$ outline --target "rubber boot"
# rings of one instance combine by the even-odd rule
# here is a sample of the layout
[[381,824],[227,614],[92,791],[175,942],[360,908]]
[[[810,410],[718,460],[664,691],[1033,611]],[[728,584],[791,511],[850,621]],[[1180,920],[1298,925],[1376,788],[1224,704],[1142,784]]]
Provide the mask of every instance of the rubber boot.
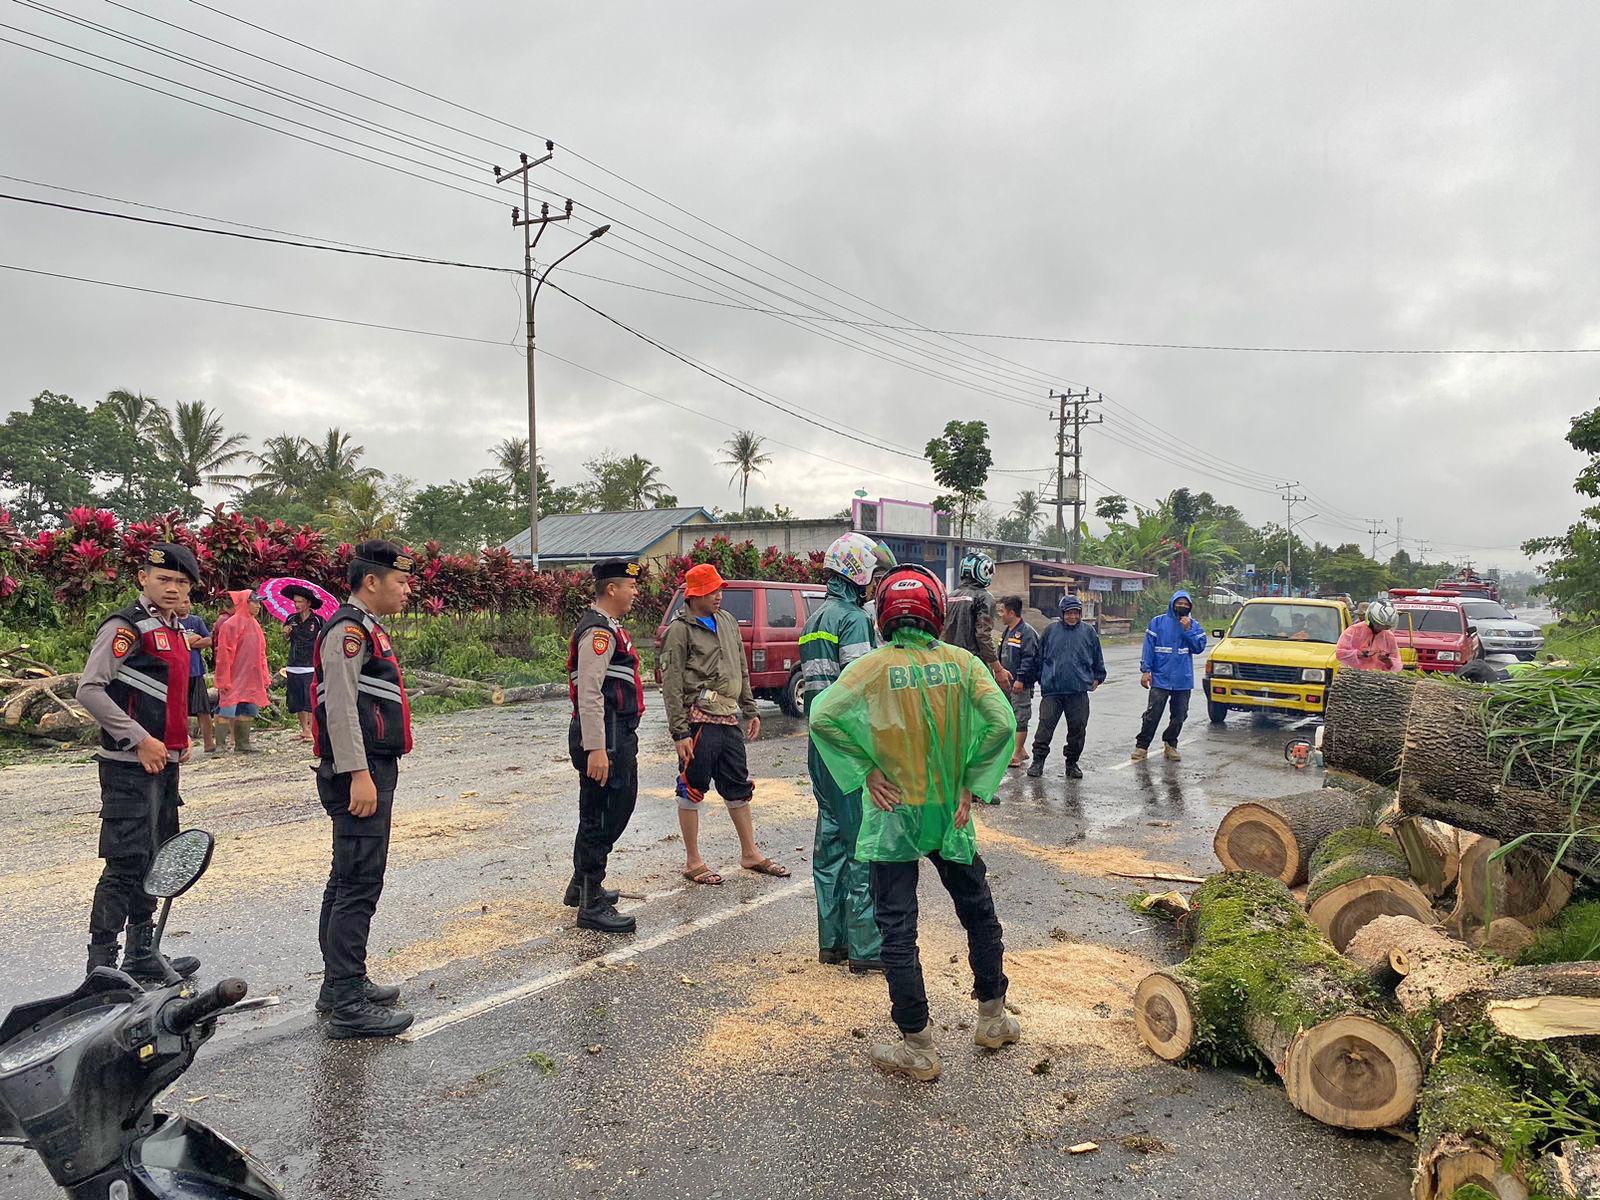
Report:
[[108,943],[92,943],[88,945],[87,950],[88,954],[85,975],[90,975],[99,966],[116,968],[119,950],[119,945],[115,942]]
[[334,1040],[395,1036],[409,1027],[415,1018],[412,1013],[378,1005],[368,999],[365,991],[366,979],[348,981],[332,991],[332,1011],[325,1028],[327,1036]]
[[[400,989],[396,986],[379,984],[366,977],[363,981],[363,990],[365,997],[370,1003],[382,1007],[390,1007],[397,1003],[400,997]],[[325,1015],[331,1012],[336,1004],[336,990],[325,982],[320,989],[315,1005],[316,1012]]]
[[818,954],[818,962],[825,965],[840,965],[849,961],[847,951],[842,949],[821,949]]
[[[581,893],[579,876],[574,874],[568,884],[563,899],[563,903],[566,907],[575,908],[580,907]],[[614,906],[620,897],[619,890],[602,888],[601,892],[606,902]]]
[[235,750],[239,753],[246,754],[254,752],[251,743],[251,733],[253,718],[237,718],[234,723]]
[[1080,780],[1083,778],[1083,772],[1076,762],[1068,762],[1065,767],[1065,777],[1069,779]]
[[604,889],[596,887],[585,879],[581,885],[579,910],[576,920],[577,927],[615,934],[633,933],[636,928],[636,921],[633,916],[620,913],[604,896]]
[[996,1049],[1020,1040],[1020,1022],[1006,1012],[1004,995],[995,999],[979,1002],[979,1017],[976,1027],[974,1041],[980,1047]]
[[919,1081],[928,1082],[938,1079],[941,1067],[930,1028],[925,1026],[923,1030],[913,1034],[904,1034],[899,1042],[874,1045],[870,1055],[873,1065],[890,1074],[902,1074]]
[[191,956],[168,958],[153,951],[154,927],[152,921],[128,925],[126,950],[120,968],[142,985],[164,986],[169,982],[169,977],[163,967],[163,960],[181,980],[190,978],[198,971],[201,961]]

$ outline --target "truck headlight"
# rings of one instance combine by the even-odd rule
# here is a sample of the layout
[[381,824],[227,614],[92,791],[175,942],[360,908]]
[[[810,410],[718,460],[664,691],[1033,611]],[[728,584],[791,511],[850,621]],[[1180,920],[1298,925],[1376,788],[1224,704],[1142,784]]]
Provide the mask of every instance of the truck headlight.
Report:
[[1327,670],[1323,668],[1308,668],[1302,670],[1301,675],[1302,682],[1310,682],[1319,683],[1326,682],[1327,678]]
[[1448,651],[1441,651],[1437,653],[1437,660],[1441,662],[1455,662],[1459,660],[1459,656],[1456,652]]
[[1235,664],[1228,662],[1213,662],[1212,667],[1212,672],[1215,677],[1234,677],[1236,674]]

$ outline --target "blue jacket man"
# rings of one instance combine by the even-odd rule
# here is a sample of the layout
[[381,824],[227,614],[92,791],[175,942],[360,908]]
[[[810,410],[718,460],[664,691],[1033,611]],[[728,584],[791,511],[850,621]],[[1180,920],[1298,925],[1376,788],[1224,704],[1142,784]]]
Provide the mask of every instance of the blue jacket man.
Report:
[[1084,747],[1090,710],[1089,694],[1108,678],[1097,630],[1082,621],[1082,603],[1076,595],[1068,595],[1063,601],[1058,619],[1043,632],[1040,650],[1040,679],[1042,696],[1039,728],[1033,741],[1033,760],[1026,773],[1033,778],[1041,777],[1057,723],[1065,715],[1068,735],[1063,747],[1066,778],[1082,779],[1079,761]]
[[1170,707],[1170,717],[1163,733],[1164,757],[1170,760],[1181,759],[1177,744],[1187,713],[1194,682],[1193,656],[1204,651],[1207,643],[1206,635],[1192,615],[1193,601],[1189,592],[1179,589],[1174,593],[1167,613],[1152,620],[1147,629],[1141,654],[1141,685],[1151,692],[1132,758],[1134,762],[1145,759],[1164,711]]

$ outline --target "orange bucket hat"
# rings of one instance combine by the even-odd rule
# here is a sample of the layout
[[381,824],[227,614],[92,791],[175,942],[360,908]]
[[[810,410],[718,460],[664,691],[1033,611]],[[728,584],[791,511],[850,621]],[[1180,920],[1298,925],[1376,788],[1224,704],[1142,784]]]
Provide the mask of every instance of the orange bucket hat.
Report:
[[714,564],[703,563],[693,566],[687,573],[685,579],[685,596],[690,597],[703,597],[723,588],[725,583]]

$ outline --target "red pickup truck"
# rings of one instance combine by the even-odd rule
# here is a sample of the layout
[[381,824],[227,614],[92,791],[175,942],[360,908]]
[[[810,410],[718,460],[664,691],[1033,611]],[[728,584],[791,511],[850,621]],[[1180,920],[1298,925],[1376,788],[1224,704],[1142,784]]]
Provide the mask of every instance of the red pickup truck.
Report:
[[[798,584],[761,581],[728,580],[723,592],[722,609],[737,618],[745,650],[755,696],[776,702],[785,713],[796,718],[804,713],[800,692],[801,673],[798,640],[807,619],[826,599],[826,588],[820,584]],[[667,607],[655,641],[657,654],[656,681],[660,682],[659,655],[669,623],[674,619],[684,599],[681,585]]]
[[1402,650],[1409,645],[1415,652],[1417,666],[1420,671],[1457,673],[1465,666],[1483,655],[1475,627],[1467,617],[1459,594],[1443,594],[1427,589],[1392,589],[1390,595],[1396,607],[1398,619],[1395,633]]

